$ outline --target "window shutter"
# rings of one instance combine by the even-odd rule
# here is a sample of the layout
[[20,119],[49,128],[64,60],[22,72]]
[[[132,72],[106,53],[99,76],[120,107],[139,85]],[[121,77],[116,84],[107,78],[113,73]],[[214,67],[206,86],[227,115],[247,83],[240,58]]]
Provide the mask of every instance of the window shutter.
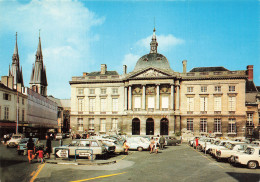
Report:
[[141,108],[141,97],[135,97],[135,104],[134,108]]
[[154,108],[155,102],[154,103],[154,98],[155,97],[152,96],[148,97],[148,108]]
[[208,109],[208,98],[206,97],[204,97],[204,108],[206,112]]
[[162,99],[162,108],[169,108],[169,97],[167,96],[163,96]]
[[202,96],[200,99],[200,111],[204,111],[204,98]]

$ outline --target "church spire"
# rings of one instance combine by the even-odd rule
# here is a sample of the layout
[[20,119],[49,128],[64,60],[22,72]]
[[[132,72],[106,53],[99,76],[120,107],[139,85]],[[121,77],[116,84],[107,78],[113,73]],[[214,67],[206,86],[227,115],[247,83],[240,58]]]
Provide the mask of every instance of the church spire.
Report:
[[36,61],[42,61],[42,53],[41,42],[40,33],[40,29],[39,31],[39,41],[37,50],[36,55]]
[[158,45],[155,32],[156,31],[155,26],[153,32],[152,40],[150,44],[150,53],[157,53],[157,49]]
[[12,62],[13,64],[17,64],[19,67],[19,57],[18,50],[17,35],[17,31],[16,33],[16,41],[14,51],[12,58]]

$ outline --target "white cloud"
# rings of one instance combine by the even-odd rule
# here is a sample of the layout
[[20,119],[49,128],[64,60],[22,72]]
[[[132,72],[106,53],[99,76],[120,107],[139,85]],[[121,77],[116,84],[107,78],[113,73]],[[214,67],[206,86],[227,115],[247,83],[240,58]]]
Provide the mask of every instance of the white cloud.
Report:
[[[162,51],[163,52],[170,50],[173,47],[184,43],[184,40],[177,38],[171,34],[167,35],[158,35],[156,36],[158,44],[158,50]],[[150,49],[150,44],[152,36],[152,35],[149,36],[136,42],[136,46],[140,48],[144,48],[149,51]]]
[[43,0],[33,0],[27,4],[21,4],[15,1],[7,2],[2,3],[2,9],[0,6],[0,27],[5,27],[5,29],[0,30],[0,32],[7,31],[15,32],[18,31],[18,35],[21,41],[18,41],[18,48],[22,45],[26,46],[29,52],[18,52],[22,55],[26,54],[26,64],[22,64],[24,73],[24,79],[28,85],[31,73],[32,63],[34,62],[36,49],[38,44],[38,30],[41,29],[41,38],[43,53],[43,59],[46,66],[48,83],[48,93],[61,98],[71,96],[68,94],[64,95],[64,90],[70,92],[69,82],[73,76],[84,71],[88,68],[89,62],[93,61],[91,58],[90,44],[95,41],[99,41],[99,37],[100,36],[90,31],[92,27],[102,25],[105,20],[105,17],[99,17],[93,12],[87,9],[81,2],[70,0],[57,0],[53,1]]
[[124,57],[123,62],[122,60],[122,65],[127,65],[128,72],[133,70],[137,61],[140,57],[139,55],[135,55],[130,53],[128,55],[127,53]]

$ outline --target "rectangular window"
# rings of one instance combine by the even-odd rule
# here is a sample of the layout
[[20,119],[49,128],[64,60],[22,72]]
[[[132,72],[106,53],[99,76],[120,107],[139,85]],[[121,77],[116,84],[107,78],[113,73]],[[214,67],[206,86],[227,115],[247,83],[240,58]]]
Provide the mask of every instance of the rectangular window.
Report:
[[207,111],[208,102],[208,98],[206,97],[201,97],[200,100],[200,111],[205,112]]
[[104,89],[101,89],[101,94],[106,94],[106,89],[102,88]]
[[26,120],[25,119],[25,110],[23,108],[22,113],[22,121]]
[[78,88],[78,94],[81,95],[84,93],[84,89],[82,88]]
[[205,118],[201,118],[200,121],[200,132],[207,132],[207,119]]
[[229,97],[228,102],[229,102],[228,105],[228,110],[231,111],[236,111],[236,97]]
[[100,119],[100,132],[106,132],[106,119]]
[[134,98],[134,108],[136,109],[140,109],[141,107],[141,97],[137,96]]
[[83,111],[83,98],[78,98],[78,111],[81,112]]
[[153,96],[148,96],[148,109],[154,109],[155,103],[155,97]]
[[192,93],[193,91],[193,87],[187,87],[187,91],[188,93]]
[[221,119],[219,118],[215,118],[214,121],[214,132],[217,133],[221,133]]
[[194,111],[194,98],[192,97],[187,97],[187,111]]
[[6,100],[11,101],[11,95],[6,93],[3,93],[3,100]]
[[162,109],[168,109],[169,107],[169,97],[167,96],[162,96],[162,102],[161,100],[162,104]]
[[22,105],[24,105],[24,98],[22,98]]
[[201,86],[201,92],[207,92],[207,87],[205,86]]
[[187,121],[187,130],[192,131],[193,131],[193,118],[188,118]]
[[78,131],[83,131],[83,118],[78,118],[77,121],[77,125]]
[[118,129],[118,119],[116,118],[112,118],[112,130],[114,130],[114,131]]
[[90,93],[91,94],[95,94],[95,89],[89,89]]
[[118,94],[118,88],[113,88],[112,90],[112,94]]
[[95,110],[95,98],[90,98],[89,101],[89,110],[90,112],[94,112]]
[[90,132],[94,132],[94,118],[90,118],[89,121],[89,130]]
[[101,101],[100,105],[101,103],[101,112],[106,112],[107,108],[107,104],[106,99],[102,99],[99,101]]
[[229,118],[228,129],[228,133],[236,133],[236,119],[232,118]]
[[235,86],[229,86],[229,92],[235,92]]
[[221,103],[221,97],[214,97],[214,111],[221,111],[222,106]]
[[4,120],[9,120],[9,107],[5,107],[4,110]]
[[113,98],[112,101],[112,110],[113,112],[117,112],[118,110],[118,98]]
[[215,86],[215,92],[221,92],[221,86]]
[[253,126],[253,113],[247,113],[247,124],[246,122],[247,126]]

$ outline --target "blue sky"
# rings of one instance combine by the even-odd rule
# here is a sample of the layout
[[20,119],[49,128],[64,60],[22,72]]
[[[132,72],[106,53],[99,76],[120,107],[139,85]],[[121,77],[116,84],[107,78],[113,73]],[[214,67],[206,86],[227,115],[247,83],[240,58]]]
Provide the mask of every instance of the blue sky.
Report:
[[0,76],[8,75],[8,67],[12,60],[15,42],[15,32],[18,32],[18,47],[20,58],[20,64],[22,65],[25,85],[29,87],[29,81],[38,43],[39,29],[41,29],[41,37],[44,63],[47,69],[48,89],[48,94],[60,98],[70,98],[70,87],[69,82],[72,76],[81,76],[83,72],[100,71],[100,64],[107,64],[109,70],[117,70],[121,75],[125,63],[128,67],[128,72],[132,71],[139,57],[149,52],[149,44],[154,26],[154,18],[158,43],[158,52],[164,54],[169,61],[172,69],[178,72],[182,72],[182,60],[187,60],[187,69],[190,70],[195,67],[218,66],[223,66],[230,70],[246,70],[246,65],[254,65],[254,83],[260,87],[260,32],[259,1],[138,1],[74,1],[70,0],[64,1],[43,1],[38,0],[28,1],[0,1]]

